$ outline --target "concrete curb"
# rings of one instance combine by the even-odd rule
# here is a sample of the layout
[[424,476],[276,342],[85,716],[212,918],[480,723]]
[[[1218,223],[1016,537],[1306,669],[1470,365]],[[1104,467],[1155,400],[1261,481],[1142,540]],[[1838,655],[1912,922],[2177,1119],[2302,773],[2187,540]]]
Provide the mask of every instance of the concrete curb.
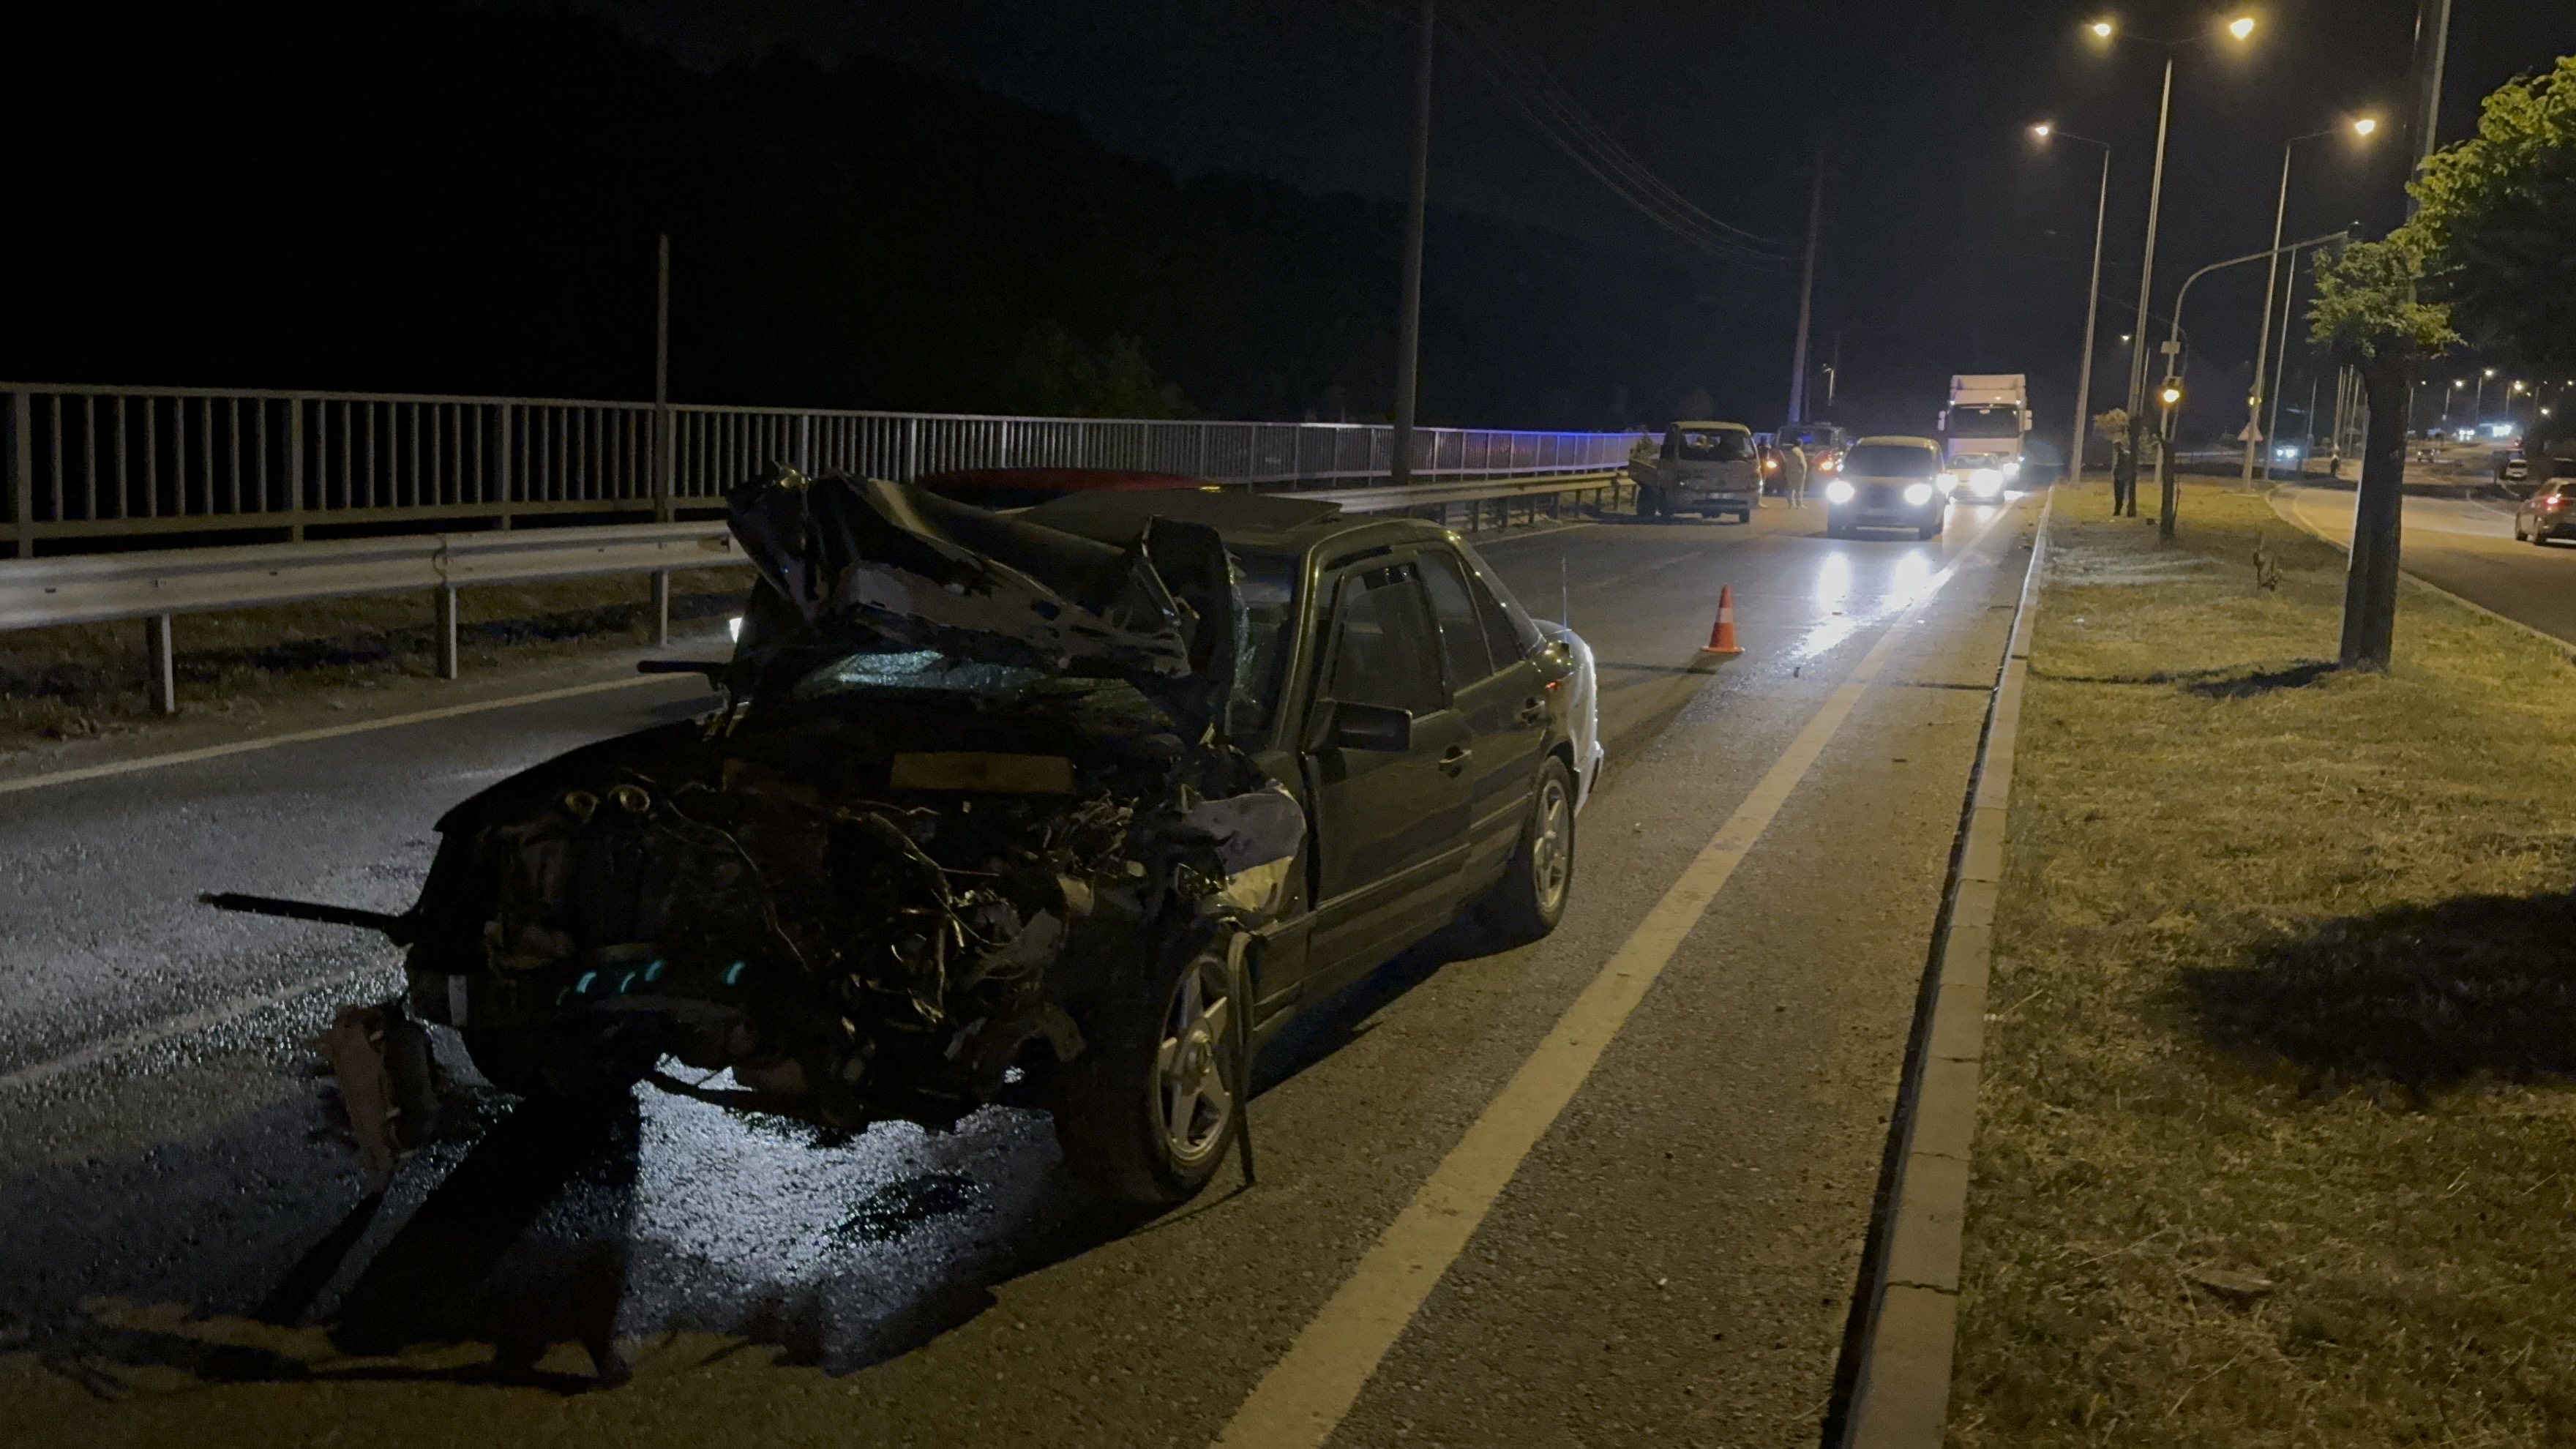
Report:
[[[2567,640],[2505,615],[2405,571],[2401,563],[2400,576],[2405,582],[2545,643],[2561,653],[2576,656],[2576,641]],[[2303,485],[2285,484],[2266,492],[2266,501],[2276,516],[2289,525],[2349,554],[2351,545],[2320,531],[2282,505],[2282,492]]]
[[1893,1153],[1896,1168],[1878,1231],[1881,1241],[1866,1325],[1857,1339],[1857,1366],[1841,1445],[1846,1449],[1937,1449],[1943,1440],[1951,1379],[1965,1211],[1975,1126],[1993,923],[2003,873],[2007,815],[2020,711],[2054,495],[2053,489],[2042,507],[2010,640],[1989,705],[1985,734],[1972,778],[1944,922],[1925,985],[1926,999],[1898,1108],[1902,1136]]

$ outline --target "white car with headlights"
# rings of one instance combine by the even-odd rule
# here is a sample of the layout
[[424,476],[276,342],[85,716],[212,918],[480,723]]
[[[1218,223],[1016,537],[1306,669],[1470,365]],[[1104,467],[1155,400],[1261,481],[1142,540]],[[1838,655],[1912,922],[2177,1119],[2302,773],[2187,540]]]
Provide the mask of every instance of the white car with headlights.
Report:
[[2021,460],[2012,454],[1997,452],[1956,454],[1949,461],[1943,485],[1954,501],[1982,503],[2000,503],[2007,490],[2017,482],[2021,467]]
[[1862,438],[1847,451],[1839,474],[1825,485],[1828,536],[1845,538],[1862,529],[1905,529],[1928,541],[1942,533],[1948,497],[1940,443],[1928,438],[1905,436],[1875,436]]

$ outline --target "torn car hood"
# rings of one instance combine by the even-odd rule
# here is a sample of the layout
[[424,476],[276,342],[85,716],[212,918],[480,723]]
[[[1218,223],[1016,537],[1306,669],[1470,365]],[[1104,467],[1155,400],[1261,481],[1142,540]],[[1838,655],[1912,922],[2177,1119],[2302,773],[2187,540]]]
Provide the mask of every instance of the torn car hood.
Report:
[[1229,693],[1242,612],[1230,562],[1214,529],[1160,517],[1125,548],[966,505],[905,484],[833,474],[811,479],[783,467],[728,494],[730,527],[759,571],[762,583],[815,631],[834,634],[858,625],[877,640],[984,661],[1127,679],[1198,730],[1215,719]]

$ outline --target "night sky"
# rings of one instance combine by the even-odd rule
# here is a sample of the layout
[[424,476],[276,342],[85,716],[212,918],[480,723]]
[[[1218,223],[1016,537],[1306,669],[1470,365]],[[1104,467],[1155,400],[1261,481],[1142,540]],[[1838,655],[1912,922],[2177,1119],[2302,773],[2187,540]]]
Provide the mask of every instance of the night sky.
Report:
[[[1818,357],[1843,360],[1837,412],[1863,426],[1925,428],[1950,371],[2029,371],[2047,427],[2061,428],[2078,348],[2097,152],[2071,145],[2035,152],[2020,127],[2042,116],[2115,145],[2103,323],[2106,342],[2127,331],[2143,228],[2159,53],[2138,46],[2103,56],[2080,31],[2096,10],[2035,0],[1767,5],[1648,0],[1443,0],[1457,30],[1478,19],[1488,41],[1471,51],[1453,30],[1439,57],[1433,181],[1435,201],[1694,261],[1709,288],[1744,295],[1777,324],[1776,387],[1716,401],[1728,412],[1775,420],[1786,401],[1795,268],[1709,258],[1660,230],[1577,168],[1504,96],[1495,71],[1535,63],[1639,161],[1721,221],[1795,245],[1803,218],[1805,168],[1819,140],[1828,148],[1828,219],[1818,302]],[[1188,172],[1248,170],[1307,188],[1392,196],[1401,185],[1408,62],[1405,0],[1314,0],[1291,6],[1230,0],[950,0],[938,5],[783,0],[709,8],[685,0],[580,0],[634,36],[705,68],[789,42],[825,59],[871,50],[1076,119],[1108,147]],[[2247,47],[2221,40],[2186,51],[2178,75],[2157,306],[2194,266],[2267,245],[2282,141],[2368,110],[2391,122],[2369,151],[2330,141],[2303,144],[2288,219],[2293,237],[2359,221],[2374,236],[2398,219],[2412,0],[2284,0],[2252,7],[2263,27]],[[2576,7],[2563,0],[2463,0],[2456,6],[2441,136],[2467,135],[2481,94],[2576,47]],[[2260,265],[2205,280],[2190,299],[2194,426],[2225,426],[2254,347]],[[2178,37],[2242,11],[2143,3],[2114,10],[2134,31]],[[2114,404],[2125,359],[2106,349],[2095,404]],[[2288,397],[2300,398],[2308,365],[2293,356]]]

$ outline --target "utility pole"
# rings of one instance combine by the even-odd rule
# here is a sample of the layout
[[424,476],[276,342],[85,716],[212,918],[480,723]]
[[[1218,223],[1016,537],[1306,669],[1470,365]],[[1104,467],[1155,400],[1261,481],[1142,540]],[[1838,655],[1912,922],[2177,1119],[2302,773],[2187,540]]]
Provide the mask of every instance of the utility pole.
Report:
[[1812,181],[1809,225],[1804,257],[1797,329],[1793,357],[1793,377],[1787,421],[1793,423],[1806,422],[1805,409],[1806,381],[1815,273],[1818,254],[1825,158],[1825,147],[1819,142]]
[[1418,384],[1421,303],[1436,30],[1434,0],[1423,0],[1419,25],[1410,181],[1407,204],[1396,382],[1396,405],[1392,436],[1391,477],[1395,486],[1403,487],[1411,482]]

